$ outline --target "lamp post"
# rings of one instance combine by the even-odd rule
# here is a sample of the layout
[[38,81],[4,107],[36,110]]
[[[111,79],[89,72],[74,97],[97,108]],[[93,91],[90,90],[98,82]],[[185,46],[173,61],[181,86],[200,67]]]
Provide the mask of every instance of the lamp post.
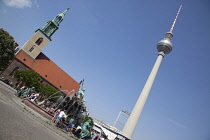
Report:
[[182,5],[181,5],[175,19],[171,28],[169,32],[167,32],[164,39],[158,42],[157,47],[158,52],[158,56],[156,61],[150,74],[142,91],[134,107],[132,112],[125,125],[122,131],[122,135],[129,139],[131,139],[142,111],[145,104],[150,91],[154,81],[159,68],[162,60],[164,58],[165,54],[169,54],[172,50],[173,45],[172,44],[171,40],[173,36],[173,34],[172,32],[178,16],[181,9]]

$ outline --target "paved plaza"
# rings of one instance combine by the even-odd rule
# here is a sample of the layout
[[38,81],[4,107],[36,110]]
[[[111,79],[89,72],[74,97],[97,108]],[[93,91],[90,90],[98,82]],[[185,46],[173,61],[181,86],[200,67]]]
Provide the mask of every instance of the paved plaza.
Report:
[[15,90],[7,85],[0,81],[0,112],[1,110],[0,117],[0,140],[68,140],[72,140],[74,139],[70,137],[70,135],[66,133],[54,126],[54,124],[49,123],[50,121],[32,110],[24,104],[21,101],[21,99],[15,96]]

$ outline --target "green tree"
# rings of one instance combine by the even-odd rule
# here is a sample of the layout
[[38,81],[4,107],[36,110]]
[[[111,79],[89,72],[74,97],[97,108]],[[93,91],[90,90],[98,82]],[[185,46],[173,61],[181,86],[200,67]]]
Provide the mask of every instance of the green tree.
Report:
[[46,85],[42,87],[41,91],[42,95],[46,97],[47,99],[49,96],[49,100],[53,102],[55,102],[59,97],[60,96],[63,94],[61,92],[57,92],[59,91],[57,90],[53,87],[49,85]]
[[35,87],[37,91],[41,90],[42,87],[41,78],[39,74],[32,70],[18,70],[16,71],[15,71],[13,75],[14,75],[14,76],[18,82],[23,82],[21,83],[29,87]]
[[[63,94],[57,90],[53,87],[49,85],[43,85],[41,82],[41,76],[36,72],[32,70],[18,70],[16,71],[15,71],[13,75],[14,75],[14,76],[18,82],[22,82],[22,84],[27,86],[28,87],[35,87],[35,89],[36,91],[41,93],[45,98],[48,98],[49,96],[51,99],[49,99],[50,101],[55,102],[59,97],[60,96]],[[54,94],[53,96],[51,97],[50,96],[53,94]],[[54,93],[56,93],[55,95]]]
[[0,29],[0,71],[3,71],[8,66],[10,62],[14,57],[14,39],[8,32],[1,28]]

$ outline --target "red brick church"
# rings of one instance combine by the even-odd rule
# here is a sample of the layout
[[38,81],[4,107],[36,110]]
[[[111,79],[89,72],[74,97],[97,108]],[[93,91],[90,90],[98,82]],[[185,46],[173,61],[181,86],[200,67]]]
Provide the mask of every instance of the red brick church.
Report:
[[50,85],[59,90],[66,90],[70,91],[75,90],[75,92],[77,92],[79,88],[79,83],[76,81],[69,75],[65,72],[52,61],[44,54],[42,53],[42,49],[51,41],[51,37],[59,27],[60,24],[63,20],[65,15],[69,9],[68,7],[63,13],[59,14],[53,19],[47,22],[45,26],[35,31],[35,33],[21,48],[15,55],[15,58],[5,71],[1,73],[1,75],[10,81],[12,81],[14,85],[18,83],[17,82],[13,77],[12,75],[16,70],[31,69],[40,74],[43,83],[47,84],[45,85]]

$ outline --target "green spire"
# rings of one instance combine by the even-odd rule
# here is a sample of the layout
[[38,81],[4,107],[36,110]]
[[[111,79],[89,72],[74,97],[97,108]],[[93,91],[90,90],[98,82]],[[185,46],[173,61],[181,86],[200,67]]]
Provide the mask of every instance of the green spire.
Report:
[[59,25],[63,20],[65,15],[69,9],[68,7],[65,11],[57,15],[52,21],[55,25],[59,26]]
[[70,8],[68,8],[63,12],[64,16]]
[[58,28],[60,23],[63,21],[65,15],[70,8],[67,8],[65,11],[59,14],[53,19],[47,22],[45,26],[44,27],[39,29],[40,30],[51,40],[51,37]]

